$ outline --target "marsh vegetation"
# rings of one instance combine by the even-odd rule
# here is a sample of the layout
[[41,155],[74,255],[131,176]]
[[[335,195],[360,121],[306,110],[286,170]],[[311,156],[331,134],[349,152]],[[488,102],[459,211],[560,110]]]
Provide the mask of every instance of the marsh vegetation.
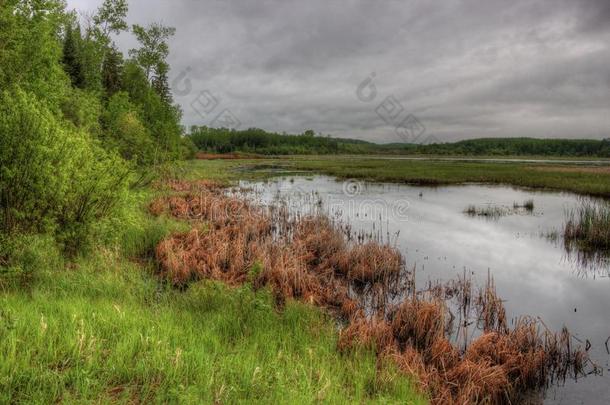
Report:
[[534,199],[529,199],[520,204],[516,202],[513,203],[512,208],[507,206],[500,206],[492,204],[489,204],[483,207],[478,207],[473,204],[469,205],[464,211],[464,213],[470,216],[478,216],[493,219],[497,219],[503,216],[526,213],[525,214],[534,214]]
[[578,207],[567,210],[563,234],[564,242],[567,249],[575,250],[579,253],[581,258],[585,258],[590,261],[607,259],[610,255],[610,204],[604,201],[600,202],[594,202],[582,200]]
[[[202,279],[218,280],[234,286],[251,285],[255,289],[270,289],[279,308],[294,299],[321,307],[333,314],[344,326],[337,345],[342,352],[366,349],[374,351],[383,365],[389,362],[417,380],[422,391],[428,393],[433,403],[509,403],[530,390],[543,389],[553,381],[579,376],[598,368],[588,361],[585,351],[575,348],[570,332],[552,333],[536,320],[524,317],[509,328],[506,312],[491,280],[479,291],[467,277],[429,286],[426,290],[416,289],[413,271],[406,268],[402,254],[391,245],[381,243],[372,233],[369,238],[353,238],[350,228],[335,222],[322,214],[301,215],[276,206],[259,206],[237,192],[227,193],[219,185],[202,182],[190,183],[177,182],[170,185],[178,194],[163,197],[151,204],[151,211],[158,215],[166,214],[190,222],[191,231],[174,233],[156,247],[156,257],[161,266],[161,276],[177,286],[185,286]],[[463,337],[461,349],[450,341],[456,337]],[[476,326],[474,330],[468,327],[473,321]]]

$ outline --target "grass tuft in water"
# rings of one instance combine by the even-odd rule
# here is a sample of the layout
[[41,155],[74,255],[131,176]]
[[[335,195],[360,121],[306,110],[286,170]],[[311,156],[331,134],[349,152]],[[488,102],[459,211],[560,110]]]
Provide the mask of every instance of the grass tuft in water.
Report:
[[478,207],[474,205],[469,205],[464,211],[464,213],[470,216],[478,216],[496,219],[509,214],[509,211],[501,207],[496,206]]
[[514,210],[517,210],[522,209],[529,213],[533,213],[535,206],[534,201],[533,199],[529,199],[520,204],[518,202],[514,202],[513,207]]
[[595,203],[590,201],[582,200],[580,206],[575,209],[569,210],[566,214],[566,222],[564,228],[564,239],[567,244],[576,244],[581,250],[599,250],[607,252],[610,251],[610,204],[606,203]]

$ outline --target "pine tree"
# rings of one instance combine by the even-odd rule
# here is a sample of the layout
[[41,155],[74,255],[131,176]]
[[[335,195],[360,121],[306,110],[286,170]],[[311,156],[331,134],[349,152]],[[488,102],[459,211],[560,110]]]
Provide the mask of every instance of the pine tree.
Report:
[[106,53],[102,68],[102,80],[104,88],[105,89],[107,98],[109,98],[117,92],[121,90],[121,82],[123,66],[123,56],[114,45]]
[[72,84],[74,87],[83,88],[85,87],[85,80],[83,68],[79,51],[80,51],[81,33],[79,24],[77,24],[75,29],[71,24],[67,24],[63,47],[63,63],[64,69],[69,76]]

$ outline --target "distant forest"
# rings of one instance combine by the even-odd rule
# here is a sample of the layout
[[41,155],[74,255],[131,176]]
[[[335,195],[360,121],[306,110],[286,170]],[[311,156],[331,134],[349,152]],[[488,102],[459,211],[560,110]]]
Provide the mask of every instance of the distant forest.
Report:
[[420,144],[395,143],[389,144],[380,144],[359,140],[317,135],[310,130],[298,135],[293,135],[268,132],[262,129],[254,128],[238,130],[192,126],[189,137],[200,151],[212,153],[232,153],[239,152],[269,155],[308,154],[400,154],[479,156],[562,156],[585,157],[610,157],[610,140],[568,139],[504,138],[486,138],[467,140],[452,143]]

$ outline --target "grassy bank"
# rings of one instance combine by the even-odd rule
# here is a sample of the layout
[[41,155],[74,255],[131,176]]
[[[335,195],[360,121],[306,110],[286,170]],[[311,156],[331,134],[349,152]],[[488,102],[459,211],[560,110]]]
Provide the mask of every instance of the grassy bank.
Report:
[[[155,244],[172,230],[184,228],[184,224],[164,217],[154,218],[146,213],[146,205],[158,192],[147,190],[135,194],[128,210],[109,231],[101,232],[105,237],[88,253],[67,262],[46,238],[32,238],[39,243],[28,243],[20,264],[0,272],[0,403],[98,402],[103,403],[147,402],[220,403],[252,402],[273,403],[349,402],[426,403],[414,391],[409,381],[390,368],[380,368],[373,353],[339,354],[336,348],[338,336],[336,325],[329,315],[311,306],[290,301],[278,311],[268,290],[253,292],[250,287],[229,288],[217,283],[200,282],[183,291],[164,285],[156,275],[156,267],[150,258]],[[230,170],[235,163],[198,162],[181,170],[181,176],[187,178],[209,177],[228,181],[238,175]]]
[[294,158],[271,162],[283,165],[288,168],[318,172],[342,178],[357,178],[363,180],[433,185],[472,183],[502,184],[541,189],[559,190],[601,196],[610,197],[610,171],[608,167],[559,164],[524,163],[444,161],[427,160],[423,161],[336,157],[319,157],[307,159]]

